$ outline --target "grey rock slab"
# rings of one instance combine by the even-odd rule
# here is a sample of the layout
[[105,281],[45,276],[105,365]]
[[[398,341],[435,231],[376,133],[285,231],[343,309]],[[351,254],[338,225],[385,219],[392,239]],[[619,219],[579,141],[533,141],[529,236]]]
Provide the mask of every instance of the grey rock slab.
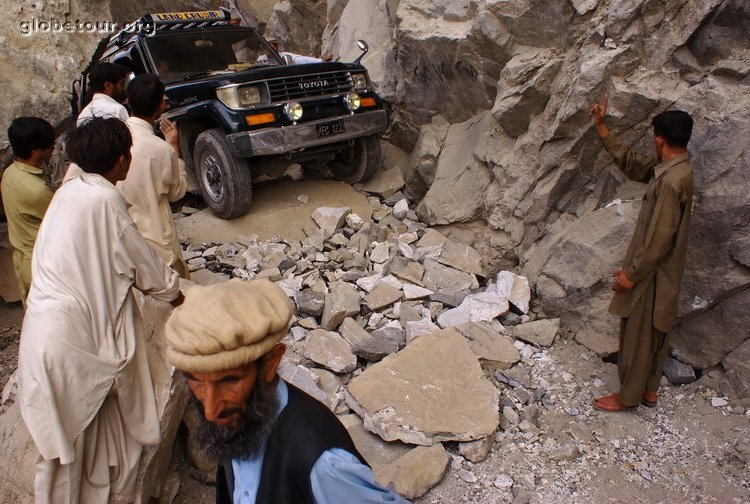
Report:
[[367,368],[364,372],[349,382],[346,399],[349,406],[363,418],[366,428],[388,441],[398,439],[413,444],[430,445],[443,441],[470,441],[492,435],[499,423],[498,407],[499,397],[497,389],[485,378],[476,356],[463,336],[454,329],[417,338],[400,351]]
[[663,370],[664,374],[671,383],[676,385],[683,384],[693,383],[697,378],[694,370],[691,366],[671,357],[667,356],[663,366]]
[[347,207],[318,207],[311,215],[312,218],[323,232],[328,236],[332,236],[337,228],[342,227],[346,220],[346,216],[351,212],[351,208]]
[[520,276],[508,271],[502,271],[497,274],[496,279],[495,288],[500,295],[504,295],[512,305],[522,313],[528,313],[531,295],[529,282],[526,277]]
[[474,441],[459,443],[458,448],[459,454],[468,460],[474,463],[478,463],[484,461],[489,454],[494,440],[494,434],[485,438]]
[[428,317],[417,321],[408,321],[405,325],[405,338],[406,344],[408,344],[420,337],[440,331],[440,327],[435,324]]
[[405,331],[401,324],[398,320],[392,320],[383,326],[371,332],[372,336],[383,343],[389,350],[394,348],[396,349],[391,351],[388,353],[393,353],[405,345]]
[[216,273],[205,269],[191,272],[190,280],[200,285],[212,285],[225,282],[229,280],[231,276],[224,274],[220,273]]
[[441,444],[438,443],[428,447],[420,446],[411,450],[397,460],[386,466],[382,469],[381,476],[388,486],[392,486],[397,493],[408,499],[416,499],[441,482],[448,470],[450,463],[450,457]]
[[310,289],[305,289],[296,293],[295,300],[298,311],[302,316],[313,316],[317,317],[322,315],[325,304],[326,295],[321,292],[317,292]]
[[750,397],[750,339],[748,339],[734,351],[724,358],[722,363],[726,372],[726,376],[732,387],[740,398],[746,398]]
[[331,402],[328,396],[318,385],[319,377],[310,370],[301,365],[295,365],[283,359],[277,369],[279,376],[285,381],[298,388],[330,408]]
[[340,326],[339,331],[342,337],[350,344],[352,352],[357,356],[361,357],[370,361],[377,361],[390,354],[397,352],[399,348],[398,339],[384,338],[380,338],[375,336],[364,329],[352,318],[346,318]]
[[378,273],[373,275],[363,277],[359,279],[355,282],[358,287],[367,292],[372,292],[375,288],[383,279],[383,275]]
[[481,254],[475,249],[467,245],[449,240],[446,240],[443,244],[440,255],[437,257],[437,261],[445,265],[450,266],[460,271],[482,275],[484,270],[482,266]]
[[394,217],[400,220],[404,219],[409,211],[409,207],[407,199],[401,199],[394,205],[393,209],[393,213]]
[[404,300],[413,300],[422,299],[428,297],[434,293],[434,292],[426,288],[415,285],[408,283],[404,283],[403,288]]
[[436,292],[456,292],[478,288],[478,283],[473,274],[463,272],[441,264],[433,260],[429,259],[424,261],[425,272],[423,278],[423,282],[425,287]]
[[417,243],[417,247],[437,247],[441,249],[443,244],[447,241],[447,238],[438,231],[431,228],[427,228],[420,239]]
[[513,337],[532,344],[543,347],[548,347],[552,345],[556,336],[559,331],[560,323],[560,319],[546,319],[544,320],[539,320],[515,326],[509,329]]
[[363,185],[363,190],[371,193],[378,194],[383,197],[386,198],[394,194],[402,188],[405,183],[403,175],[400,168],[392,168],[392,169],[378,172],[369,180]]
[[570,440],[552,449],[549,453],[549,459],[553,461],[568,461],[573,460],[579,457],[581,453],[574,440]]
[[346,317],[352,316],[358,314],[360,310],[360,296],[355,286],[351,284],[342,282],[331,284],[330,291],[326,296],[321,322],[321,327],[330,330],[336,329]]
[[387,242],[379,242],[381,243],[376,243],[370,253],[370,260],[375,263],[381,264],[386,262],[390,258],[389,245]]
[[335,395],[342,385],[341,379],[335,374],[325,369],[319,368],[308,369],[312,373],[319,379],[317,383],[321,390],[330,395]]
[[424,267],[418,262],[409,259],[405,257],[395,257],[390,260],[387,265],[387,268],[390,273],[406,281],[416,284],[421,284],[424,273]]
[[364,297],[364,302],[370,310],[375,311],[380,310],[396,302],[401,300],[402,294],[401,290],[384,283],[381,283],[371,292]]
[[471,348],[480,360],[482,368],[496,370],[509,368],[519,361],[521,357],[519,351],[515,347],[511,338],[504,334],[498,333],[486,325],[472,322],[455,327],[467,340]]
[[355,232],[360,230],[364,224],[364,220],[356,213],[351,213],[346,216],[346,224]]
[[356,356],[352,353],[350,345],[337,333],[320,329],[317,329],[310,332],[305,342],[304,351],[304,356],[309,359],[337,373],[347,373],[352,371],[356,368],[357,360]]
[[440,315],[437,320],[438,324],[442,327],[447,327],[454,326],[470,322],[478,322],[489,321],[508,312],[510,307],[507,299],[499,297],[496,292],[490,291],[481,293],[468,295],[458,307],[448,310]]

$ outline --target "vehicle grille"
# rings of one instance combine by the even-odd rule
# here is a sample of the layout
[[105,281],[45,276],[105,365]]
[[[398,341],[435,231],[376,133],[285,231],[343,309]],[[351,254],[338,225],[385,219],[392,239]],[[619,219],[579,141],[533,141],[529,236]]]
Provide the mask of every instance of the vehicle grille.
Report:
[[272,102],[279,102],[347,92],[353,90],[353,85],[350,75],[348,71],[340,71],[336,72],[329,72],[310,74],[301,76],[278,79],[268,81],[270,96]]

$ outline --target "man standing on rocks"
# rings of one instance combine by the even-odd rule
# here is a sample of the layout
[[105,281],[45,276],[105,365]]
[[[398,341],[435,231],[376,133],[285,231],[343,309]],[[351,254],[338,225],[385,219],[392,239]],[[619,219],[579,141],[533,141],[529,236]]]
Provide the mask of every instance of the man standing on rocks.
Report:
[[308,395],[279,378],[276,371],[286,348],[280,341],[287,333],[292,314],[292,304],[280,288],[268,280],[231,281],[205,287],[196,286],[187,291],[185,303],[173,312],[167,322],[168,360],[183,373],[194,396],[190,407],[199,408],[202,412],[196,438],[206,453],[220,461],[217,477],[217,503],[274,504],[407,503],[399,495],[378,485],[371,470],[358,452],[346,430],[329,409]]
[[154,74],[143,74],[133,79],[128,86],[128,98],[133,114],[127,121],[133,140],[131,165],[126,179],[118,183],[117,187],[130,205],[129,213],[142,235],[166,263],[185,279],[189,278],[188,266],[184,260],[173,218],[170,204],[184,197],[187,187],[185,165],[179,157],[179,132],[175,123],[167,119],[161,119],[160,127],[165,139],[159,138],[154,132],[154,124],[168,107],[164,94],[165,86]]
[[31,282],[31,268],[32,252],[42,220],[53,196],[53,192],[43,173],[44,164],[51,158],[55,139],[54,128],[45,120],[35,117],[21,117],[13,120],[8,130],[8,138],[16,160],[4,171],[0,185],[4,210],[7,219],[9,238],[13,248],[13,264],[21,296],[21,301],[25,304]]
[[594,399],[594,408],[606,411],[620,411],[630,409],[640,403],[649,407],[655,407],[663,364],[669,349],[667,333],[672,330],[676,321],[680,286],[684,269],[693,191],[693,170],[687,155],[687,145],[691,137],[693,121],[688,113],[677,110],[668,110],[657,115],[652,120],[656,157],[643,157],[624,147],[610,132],[604,121],[607,111],[607,96],[602,104],[596,103],[590,110],[598,134],[607,150],[623,173],[632,180],[648,184],[632,239],[626,253],[622,269],[613,273],[615,293],[609,311],[621,318],[618,371],[621,387],[618,393]]
[[64,184],[56,193],[40,228],[32,261],[32,283],[22,328],[18,364],[20,410],[40,455],[37,463],[34,487],[36,504],[92,504],[133,502],[137,472],[143,446],[160,442],[159,421],[143,336],[142,324],[133,288],[164,302],[180,303],[179,278],[144,241],[128,214],[126,202],[113,185],[126,176],[130,160],[131,137],[126,124],[118,119],[93,118],[68,134],[68,151],[73,161]]

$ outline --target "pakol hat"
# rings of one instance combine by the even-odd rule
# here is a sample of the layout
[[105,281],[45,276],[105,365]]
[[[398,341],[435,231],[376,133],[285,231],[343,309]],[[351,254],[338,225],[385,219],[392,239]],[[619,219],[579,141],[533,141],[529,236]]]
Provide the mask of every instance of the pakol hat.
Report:
[[292,303],[283,291],[273,283],[265,279],[248,281],[234,280],[209,286],[195,286],[187,291],[184,303],[175,309],[167,321],[165,331],[168,344],[167,358],[178,369],[189,372],[213,372],[240,367],[256,360],[274,347],[287,333],[292,313]]

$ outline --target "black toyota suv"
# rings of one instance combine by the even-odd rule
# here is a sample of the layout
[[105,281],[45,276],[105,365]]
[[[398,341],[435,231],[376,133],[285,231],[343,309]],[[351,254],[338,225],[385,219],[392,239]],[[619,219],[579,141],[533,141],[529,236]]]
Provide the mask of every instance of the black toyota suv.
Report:
[[[359,62],[367,50],[366,42],[357,42],[362,52],[353,63],[327,62],[293,65],[290,57],[277,53],[255,29],[230,23],[229,13],[222,10],[147,15],[131,26],[101,43],[91,62],[113,62],[129,67],[134,74],[155,73],[165,82],[170,109],[164,116],[176,121],[179,127],[181,151],[189,172],[193,171],[204,200],[217,216],[228,219],[246,213],[250,205],[253,180],[259,176],[274,178],[283,175],[290,164],[299,162],[305,172],[323,173],[352,184],[371,178],[380,165],[379,133],[387,127],[387,115],[383,101],[373,90],[367,71]],[[87,73],[74,83],[74,116],[83,108]]]

